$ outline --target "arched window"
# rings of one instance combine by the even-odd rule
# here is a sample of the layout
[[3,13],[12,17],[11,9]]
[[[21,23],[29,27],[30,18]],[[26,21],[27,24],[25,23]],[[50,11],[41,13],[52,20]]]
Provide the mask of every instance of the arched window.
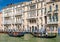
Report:
[[56,5],[56,10],[58,10],[58,5]]
[[37,31],[37,27],[35,27],[35,31]]
[[50,4],[50,11],[52,11],[52,6]]
[[46,12],[46,6],[45,8],[45,14]]

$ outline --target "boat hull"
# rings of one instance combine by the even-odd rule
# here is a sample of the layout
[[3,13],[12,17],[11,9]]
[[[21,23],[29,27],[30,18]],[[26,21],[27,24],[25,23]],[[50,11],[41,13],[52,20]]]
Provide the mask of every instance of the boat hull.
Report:
[[35,37],[44,38],[54,38],[58,35],[50,35],[52,36],[46,35],[44,32],[43,36],[41,33],[37,33],[35,32],[31,34]]
[[24,32],[9,32],[8,34],[9,36],[18,37],[24,36]]
[[38,36],[34,35],[34,37],[45,38],[55,38],[57,36]]

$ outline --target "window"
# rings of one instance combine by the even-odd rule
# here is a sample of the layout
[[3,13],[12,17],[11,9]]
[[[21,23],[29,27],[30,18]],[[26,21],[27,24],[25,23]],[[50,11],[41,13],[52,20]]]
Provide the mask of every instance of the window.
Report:
[[31,4],[30,9],[36,9],[36,5],[32,5]]
[[59,14],[55,13],[55,20],[58,21],[58,15]]
[[29,21],[31,22],[29,23],[36,23],[36,20],[34,19]]
[[41,16],[41,10],[42,9],[38,10],[38,15]]
[[56,5],[56,10],[58,10],[58,5]]
[[28,25],[27,26],[27,31],[30,32],[30,29]]
[[34,32],[34,26],[32,26],[32,32]]
[[36,20],[32,20],[32,23],[36,23]]
[[32,20],[32,23],[36,23],[36,20]]
[[52,11],[52,6],[50,6],[50,11]]
[[50,22],[52,22],[51,14],[50,13],[49,18]]
[[56,30],[57,32],[57,28],[58,28],[56,25]]
[[49,29],[50,27],[50,31],[54,31],[54,26],[50,26]]
[[13,12],[15,12],[16,8],[13,8]]
[[8,12],[8,10],[6,10],[5,9],[4,14],[7,14]]
[[31,23],[31,19],[29,22]]
[[55,22],[55,15],[52,16],[53,22]]
[[30,14],[36,14],[36,11],[31,11]]
[[12,9],[7,9],[9,10],[5,10],[4,13],[4,14],[8,14],[12,13]]
[[35,31],[37,31],[37,27],[35,27]]
[[30,11],[30,12],[29,16],[32,17],[37,16],[37,11],[35,9],[34,11]]
[[53,21],[51,22],[55,22],[58,21],[58,14],[56,13],[54,13],[53,17],[52,15],[52,19]]
[[43,13],[43,9],[41,9],[41,16]]
[[54,26],[52,26],[51,30],[54,31]]
[[23,10],[19,7],[17,7],[16,10],[17,12],[21,12]]
[[46,12],[46,7],[45,9],[45,14]]
[[28,10],[29,12],[30,8],[28,5],[27,7],[24,8],[27,8],[26,12]]

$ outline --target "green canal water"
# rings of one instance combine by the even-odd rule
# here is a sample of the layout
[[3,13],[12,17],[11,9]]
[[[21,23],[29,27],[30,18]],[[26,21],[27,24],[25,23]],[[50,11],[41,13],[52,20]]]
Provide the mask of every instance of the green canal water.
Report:
[[28,40],[24,40],[24,37],[11,37],[6,34],[0,34],[0,42],[60,42],[60,35],[59,35],[55,38],[50,38],[52,39],[46,38],[41,38],[33,37]]

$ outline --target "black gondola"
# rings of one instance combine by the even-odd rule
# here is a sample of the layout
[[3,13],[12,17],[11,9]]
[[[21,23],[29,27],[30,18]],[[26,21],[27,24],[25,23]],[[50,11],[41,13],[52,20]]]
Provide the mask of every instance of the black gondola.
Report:
[[33,34],[34,37],[45,38],[55,38],[57,36],[55,35],[50,35],[52,36],[47,35],[43,35],[43,36],[40,34],[41,35],[37,34]]
[[9,32],[8,35],[14,37],[19,37],[24,36],[24,32]]
[[24,36],[25,32],[15,31],[17,30],[10,30],[12,31],[8,31],[8,35],[14,37],[19,37]]
[[50,36],[45,34],[43,35],[40,33],[35,33],[37,32],[31,34],[35,37],[44,38],[54,38],[58,35],[52,35]]
[[47,30],[45,30],[41,32],[32,32],[32,35],[35,37],[46,38],[54,38],[58,35],[47,35],[49,34],[45,31]]

